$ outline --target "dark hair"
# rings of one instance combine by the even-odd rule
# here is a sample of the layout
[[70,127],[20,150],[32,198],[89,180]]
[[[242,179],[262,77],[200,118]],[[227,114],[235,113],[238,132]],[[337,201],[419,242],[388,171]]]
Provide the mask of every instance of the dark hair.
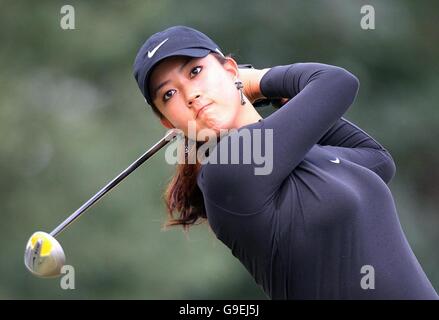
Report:
[[[177,164],[175,173],[168,184],[163,196],[167,209],[168,219],[165,223],[164,227],[181,225],[186,230],[192,225],[201,223],[205,221],[207,217],[202,193],[197,184],[197,178],[201,165],[197,159],[195,164],[189,164],[186,157],[184,164]],[[220,64],[224,65],[227,59],[221,55],[213,52],[211,54],[217,59]],[[156,107],[152,105],[153,112],[160,118],[164,117]],[[195,153],[205,143],[197,141],[195,144]],[[185,146],[188,146],[188,138],[185,136]]]

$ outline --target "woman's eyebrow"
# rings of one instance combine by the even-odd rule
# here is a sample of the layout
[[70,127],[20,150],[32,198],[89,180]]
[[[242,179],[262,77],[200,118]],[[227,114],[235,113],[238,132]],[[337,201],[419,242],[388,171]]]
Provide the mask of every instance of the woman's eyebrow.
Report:
[[[157,93],[162,87],[170,82],[170,80],[166,80],[160,84],[153,90],[153,95],[152,93],[153,98],[155,98]],[[188,64],[191,62],[192,58],[187,58],[185,62],[183,63],[182,64],[179,69],[179,72],[181,72],[186,66]]]
[[171,81],[169,80],[167,80],[163,82],[154,89],[152,94],[153,100],[156,96],[158,91],[164,86]]

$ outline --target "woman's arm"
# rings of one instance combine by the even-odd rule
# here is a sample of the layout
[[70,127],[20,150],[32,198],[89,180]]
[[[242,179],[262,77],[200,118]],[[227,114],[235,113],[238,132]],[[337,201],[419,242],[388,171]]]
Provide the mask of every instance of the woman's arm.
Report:
[[[379,143],[359,127],[342,117],[318,140],[317,144],[324,146],[332,146],[333,151],[348,160],[358,164],[373,171],[381,177],[385,183],[389,183],[395,173],[396,169],[395,163],[389,152]],[[253,85],[250,89],[253,94],[259,97],[263,97],[262,92],[257,92],[257,88]],[[257,79],[258,75],[262,74],[262,70],[258,70],[252,77]],[[281,98],[287,98],[283,96]]]
[[244,94],[252,104],[253,103],[258,100],[265,98],[262,94],[260,87],[260,83],[263,76],[270,70],[269,68],[263,69],[247,68],[239,69],[239,79],[243,82],[244,88]]
[[356,125],[351,122],[343,117],[341,117],[323,136],[317,143],[318,144],[324,146],[328,145],[333,146],[351,148],[371,148],[379,150],[385,150],[383,146],[363,130]]
[[286,98],[290,99],[285,105],[262,121],[265,130],[272,129],[274,138],[273,151],[273,176],[272,174],[273,187],[280,184],[304,158],[307,152],[311,149],[347,110],[355,99],[359,86],[359,80],[348,71],[339,67],[316,63],[297,63],[292,65],[275,67],[269,70],[261,79],[260,86],[262,96],[270,98]]
[[318,142],[319,145],[323,146],[327,149],[331,149],[334,153],[348,160],[360,165],[373,171],[380,176],[385,183],[389,183],[395,173],[396,169],[395,163],[389,151],[362,129],[346,119],[342,117],[325,134]]

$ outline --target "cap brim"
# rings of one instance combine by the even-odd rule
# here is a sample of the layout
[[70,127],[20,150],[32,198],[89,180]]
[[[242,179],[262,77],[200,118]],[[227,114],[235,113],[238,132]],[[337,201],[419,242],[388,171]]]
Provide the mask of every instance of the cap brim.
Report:
[[166,56],[166,57],[177,56],[199,57],[199,58],[207,56],[211,51],[211,50],[204,48],[188,48],[184,49],[181,49],[174,52]]

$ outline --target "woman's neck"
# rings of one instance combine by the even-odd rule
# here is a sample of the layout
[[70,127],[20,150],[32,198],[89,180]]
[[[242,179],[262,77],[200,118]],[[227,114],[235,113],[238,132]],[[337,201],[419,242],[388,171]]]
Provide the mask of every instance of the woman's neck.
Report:
[[244,126],[255,123],[262,119],[261,115],[257,112],[255,108],[247,98],[245,98],[246,104],[242,105],[241,109],[236,118],[233,124],[233,127],[238,129]]

